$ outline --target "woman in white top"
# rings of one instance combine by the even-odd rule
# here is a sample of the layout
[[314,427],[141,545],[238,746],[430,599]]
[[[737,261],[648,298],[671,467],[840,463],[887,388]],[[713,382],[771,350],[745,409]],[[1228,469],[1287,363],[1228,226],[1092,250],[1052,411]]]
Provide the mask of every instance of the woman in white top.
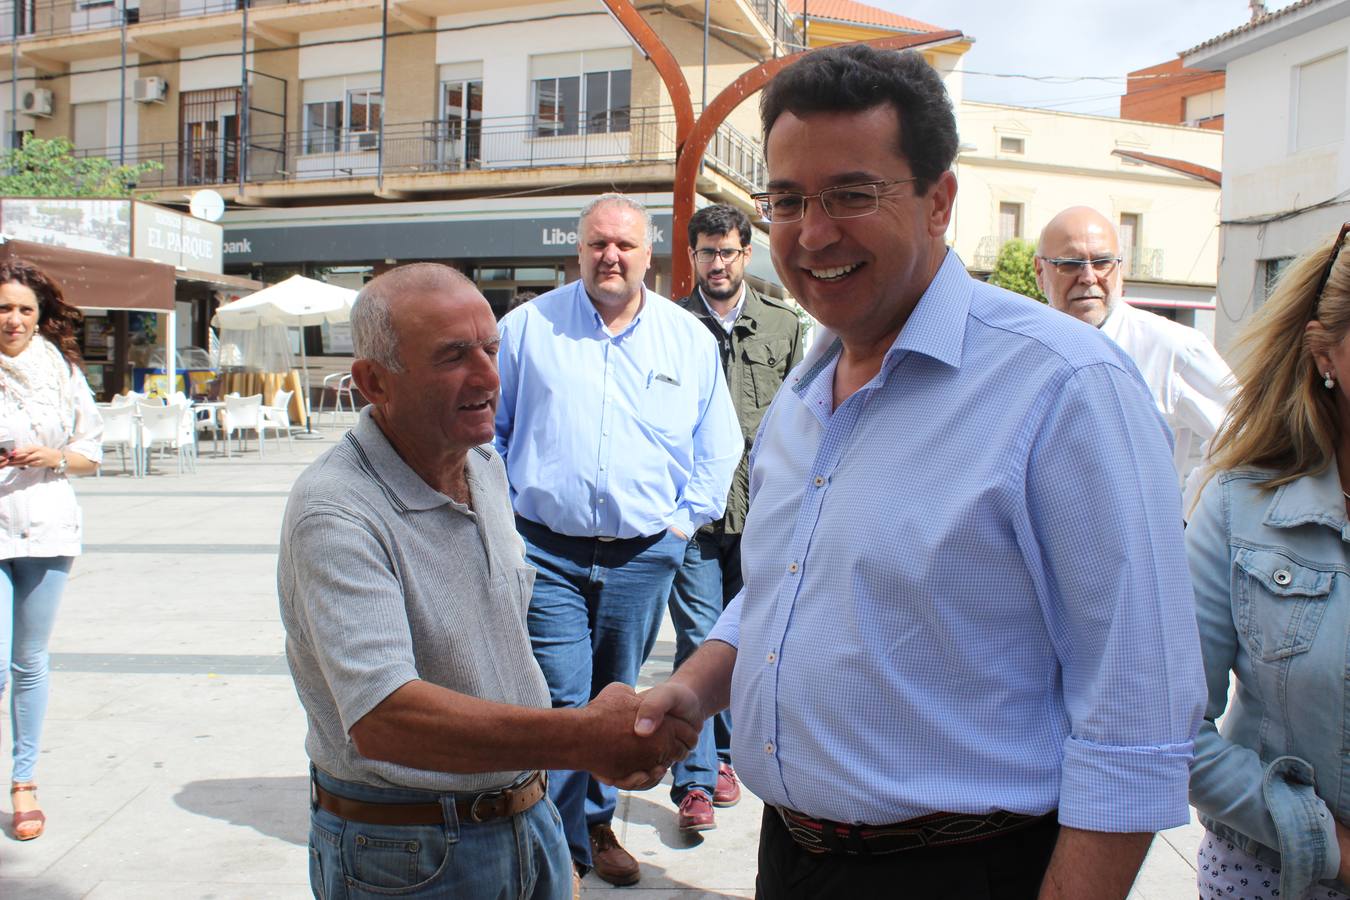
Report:
[[61,291],[39,268],[19,260],[0,263],[0,664],[0,693],[12,671],[13,784],[14,836],[21,841],[40,837],[45,825],[32,778],[48,696],[48,641],[72,561],[81,549],[80,513],[67,476],[95,473],[101,459],[102,422],[82,370],[74,332],[83,315],[64,301]]

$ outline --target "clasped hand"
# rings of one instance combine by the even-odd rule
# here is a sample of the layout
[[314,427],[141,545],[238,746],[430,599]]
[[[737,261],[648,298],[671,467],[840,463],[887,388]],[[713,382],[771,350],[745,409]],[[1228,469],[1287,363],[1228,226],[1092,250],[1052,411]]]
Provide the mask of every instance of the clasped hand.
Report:
[[51,448],[34,445],[15,449],[6,454],[0,452],[0,468],[6,467],[25,468],[29,467],[40,468],[54,468],[60,463],[61,451]]
[[[583,710],[591,742],[591,764],[586,767],[601,780],[626,790],[646,790],[659,782],[671,764],[684,758],[697,743],[702,723],[702,717],[682,717],[673,709],[665,716],[665,704],[649,704],[647,698],[661,687],[639,695],[630,686],[616,682],[607,686]],[[634,727],[644,716],[651,719],[651,713],[643,712],[649,707],[662,709],[662,714],[647,728]]]

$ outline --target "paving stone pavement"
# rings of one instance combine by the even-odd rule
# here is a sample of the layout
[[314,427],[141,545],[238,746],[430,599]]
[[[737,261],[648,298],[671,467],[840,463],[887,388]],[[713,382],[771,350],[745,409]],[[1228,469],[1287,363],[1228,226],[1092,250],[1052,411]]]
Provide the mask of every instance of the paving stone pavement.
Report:
[[[139,479],[124,475],[114,457],[104,477],[77,481],[86,527],[86,554],[77,560],[53,637],[51,700],[37,777],[49,823],[43,838],[23,843],[12,840],[7,805],[0,799],[0,896],[56,900],[261,900],[308,897],[307,798],[304,718],[286,669],[274,588],[278,530],[288,488],[303,467],[342,434],[333,428],[322,430],[323,440],[296,441],[291,449],[252,450],[229,460],[205,452],[195,474],[177,474],[172,462],[157,461],[152,475]],[[644,868],[639,886],[615,889],[591,876],[583,883],[588,897],[617,890],[633,900],[752,897],[760,804],[748,791],[738,807],[717,811],[719,828],[691,841],[678,832],[667,786],[622,797],[615,831]],[[1193,859],[1200,832],[1195,824],[1163,834],[1156,842],[1131,897],[1137,900],[1195,898]],[[668,673],[675,647],[668,620],[641,682],[651,684]],[[8,753],[7,702],[0,726]]]

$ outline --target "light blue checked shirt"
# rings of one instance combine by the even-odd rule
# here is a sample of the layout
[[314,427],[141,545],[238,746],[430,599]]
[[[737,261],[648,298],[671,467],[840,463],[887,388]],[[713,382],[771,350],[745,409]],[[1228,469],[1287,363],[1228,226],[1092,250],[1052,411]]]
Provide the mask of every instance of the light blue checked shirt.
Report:
[[751,505],[741,549],[746,586],[709,636],[739,647],[732,687],[733,755],[742,780],[764,801],[833,821],[878,825],[938,812],[1043,814],[1058,807],[1061,824],[1096,831],[1152,831],[1186,823],[1188,767],[1205,697],[1179,500],[1166,428],[1131,361],[1095,330],[1066,315],[970,278],[951,251],[870,383],[831,411],[837,344],[795,369],[764,418],[751,459]]
[[715,340],[698,319],[662,296],[644,290],[644,307],[621,333],[610,335],[580,281],[549,291],[502,318],[499,363],[501,395],[496,415],[496,449],[505,460],[515,512],[562,535],[628,538],[658,534],[673,526],[686,535],[722,515],[733,475],[745,445],[725,381]]

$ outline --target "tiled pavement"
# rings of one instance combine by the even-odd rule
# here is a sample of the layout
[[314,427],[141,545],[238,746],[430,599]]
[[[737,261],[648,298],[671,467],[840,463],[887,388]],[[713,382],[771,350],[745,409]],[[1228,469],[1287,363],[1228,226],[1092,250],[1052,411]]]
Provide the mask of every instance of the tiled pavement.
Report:
[[[196,474],[175,475],[171,462],[143,480],[124,476],[113,460],[107,476],[77,483],[86,522],[87,554],[77,561],[53,641],[52,697],[38,778],[50,823],[43,838],[23,844],[0,836],[0,897],[109,900],[255,900],[308,897],[304,720],[283,660],[274,581],[277,533],[287,489],[306,463],[332,444],[339,431],[326,429],[324,441],[296,441],[292,449],[201,460]],[[643,880],[635,887],[614,889],[590,876],[584,884],[588,895],[619,889],[633,900],[753,896],[755,848],[761,805],[749,795],[734,809],[718,810],[719,828],[692,842],[679,835],[665,787],[621,798],[619,837],[643,864]],[[1140,900],[1194,898],[1193,858],[1199,830],[1194,825],[1164,834],[1155,844],[1133,895]],[[674,640],[668,622],[642,680],[649,684],[669,670]],[[9,721],[0,718],[6,753]]]

